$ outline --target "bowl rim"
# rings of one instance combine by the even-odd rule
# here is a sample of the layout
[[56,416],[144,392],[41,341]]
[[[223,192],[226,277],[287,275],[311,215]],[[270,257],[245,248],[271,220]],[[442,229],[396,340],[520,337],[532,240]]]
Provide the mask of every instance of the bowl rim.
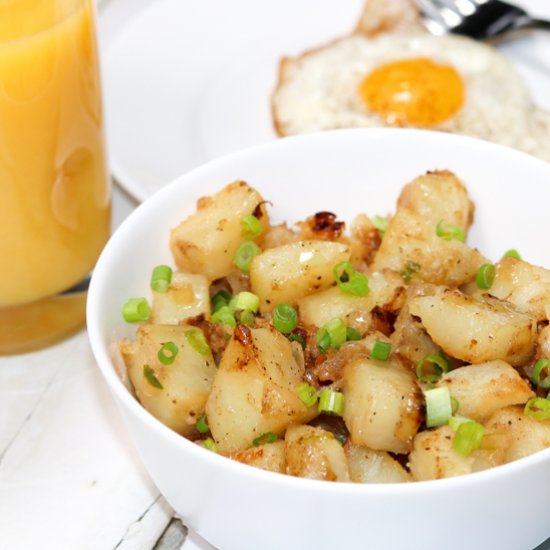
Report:
[[246,148],[223,156],[205,163],[177,177],[138,206],[121,224],[113,234],[104,248],[94,270],[89,287],[86,312],[88,336],[96,362],[111,391],[117,399],[133,416],[178,449],[212,468],[222,469],[233,475],[247,477],[268,484],[312,491],[359,495],[424,493],[436,491],[447,491],[459,486],[464,489],[470,486],[493,482],[550,460],[550,447],[515,461],[485,470],[455,477],[407,483],[328,483],[324,481],[296,477],[255,468],[207,450],[170,429],[146,410],[128,390],[117,374],[110,355],[109,346],[103,339],[100,320],[101,305],[112,252],[124,242],[132,232],[132,228],[147,211],[154,210],[180,187],[202,177],[210,171],[234,160],[245,160],[265,151],[290,147],[304,143],[338,139],[333,136],[354,136],[350,139],[395,139],[408,141],[433,140],[457,147],[470,147],[517,158],[517,162],[531,164],[536,168],[547,172],[550,180],[550,163],[520,151],[498,144],[466,136],[419,129],[371,128],[330,130],[303,135],[286,137],[278,140]]

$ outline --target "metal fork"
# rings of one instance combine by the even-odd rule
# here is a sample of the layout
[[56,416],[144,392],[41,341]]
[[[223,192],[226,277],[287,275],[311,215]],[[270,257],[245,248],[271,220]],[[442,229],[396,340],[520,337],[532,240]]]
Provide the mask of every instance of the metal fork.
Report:
[[438,35],[449,33],[463,34],[478,39],[493,39],[515,31],[538,28],[550,30],[550,21],[540,19],[530,16],[524,9],[500,0],[416,0],[418,5],[425,25],[430,32]]

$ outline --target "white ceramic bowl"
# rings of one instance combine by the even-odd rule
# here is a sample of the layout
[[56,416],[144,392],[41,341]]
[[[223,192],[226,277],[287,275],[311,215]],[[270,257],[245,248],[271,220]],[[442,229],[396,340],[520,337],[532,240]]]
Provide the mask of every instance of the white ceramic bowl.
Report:
[[548,224],[550,185],[550,164],[490,143],[442,133],[401,130],[343,130],[281,140],[222,158],[184,175],[142,204],[120,227],[106,247],[95,269],[88,300],[88,331],[97,362],[120,407],[150,475],[173,508],[208,541],[223,550],[264,549],[420,549],[471,550],[495,548],[502,550],[532,549],[550,535],[550,449],[489,471],[446,480],[392,485],[368,485],[320,482],[270,473],[237,463],[201,448],[166,428],[141,407],[117,377],[111,355],[112,344],[123,335],[132,335],[135,328],[124,325],[120,308],[129,296],[147,295],[151,266],[171,261],[168,245],[169,230],[194,210],[196,199],[236,179],[245,179],[274,204],[270,211],[275,221],[295,221],[320,210],[331,210],[347,221],[357,213],[382,214],[393,211],[400,188],[414,177],[431,169],[451,169],[464,180],[476,205],[476,218],[468,240],[495,261],[509,248],[518,248],[526,260],[550,267]]

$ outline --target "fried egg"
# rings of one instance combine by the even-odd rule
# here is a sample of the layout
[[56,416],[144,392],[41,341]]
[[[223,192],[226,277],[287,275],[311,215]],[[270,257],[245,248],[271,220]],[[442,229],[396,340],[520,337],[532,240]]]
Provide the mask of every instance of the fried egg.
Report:
[[403,35],[388,33],[371,38],[358,34],[348,36],[294,58],[284,58],[280,65],[279,81],[271,100],[276,131],[282,136],[339,128],[391,126],[425,128],[469,135],[507,145],[550,160],[550,115],[534,106],[525,84],[508,61],[494,48],[468,38],[454,35],[438,36],[422,33]]

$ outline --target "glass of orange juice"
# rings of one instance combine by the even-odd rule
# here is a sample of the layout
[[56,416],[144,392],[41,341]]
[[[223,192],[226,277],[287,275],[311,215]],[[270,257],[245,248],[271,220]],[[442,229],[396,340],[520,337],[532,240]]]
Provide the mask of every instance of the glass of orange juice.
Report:
[[50,344],[74,332],[84,324],[86,295],[84,283],[109,235],[110,225],[110,182],[106,164],[101,93],[95,23],[94,0],[0,0],[0,354],[28,351]]

